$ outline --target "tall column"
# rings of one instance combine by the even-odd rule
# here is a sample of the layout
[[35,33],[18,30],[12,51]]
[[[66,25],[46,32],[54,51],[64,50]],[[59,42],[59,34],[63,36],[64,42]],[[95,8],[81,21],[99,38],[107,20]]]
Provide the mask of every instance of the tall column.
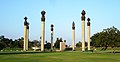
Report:
[[41,31],[41,51],[44,51],[44,46],[45,34],[45,13],[47,12],[43,11],[40,13],[42,14],[41,21],[41,26],[42,24],[41,28],[42,26]]
[[29,24],[28,22],[27,29],[27,37],[26,46],[26,50],[28,50],[29,38]]
[[23,50],[26,51],[26,47],[27,39],[27,25],[28,27],[27,17],[23,18],[25,19],[24,24],[24,46]]
[[82,14],[81,21],[82,19],[82,51],[85,51],[85,14],[86,14],[84,10],[83,10],[81,14]]
[[87,21],[88,33],[88,50],[90,50],[90,18],[87,19],[88,23]]
[[72,26],[72,49],[74,52],[75,48],[75,23],[73,21]]
[[52,23],[51,25],[51,50],[53,50],[53,32],[54,28],[53,30],[54,25]]

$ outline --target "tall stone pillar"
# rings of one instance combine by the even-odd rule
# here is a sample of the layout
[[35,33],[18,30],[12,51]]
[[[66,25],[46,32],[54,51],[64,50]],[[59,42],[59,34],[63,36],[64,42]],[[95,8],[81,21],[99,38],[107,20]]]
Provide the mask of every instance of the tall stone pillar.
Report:
[[26,50],[28,50],[29,38],[29,24],[28,22],[27,29],[27,37],[26,46]]
[[53,32],[54,28],[53,30],[54,25],[52,23],[51,25],[51,50],[53,50]]
[[82,14],[81,18],[82,22],[82,51],[85,51],[85,14],[86,14],[84,10],[83,10],[81,14]]
[[27,21],[27,17],[25,17],[24,20],[25,20],[24,23],[24,44],[23,48],[24,46],[23,50],[26,51],[27,49],[26,50],[27,46],[27,44],[26,46],[28,39],[27,41],[28,37],[27,39],[28,36],[27,31],[28,22]]
[[88,23],[87,21],[88,33],[88,38],[87,36],[88,44],[88,50],[90,50],[90,18],[87,19]]
[[75,48],[75,23],[73,21],[72,26],[72,49],[74,52]]
[[41,21],[41,26],[42,24],[41,28],[42,26],[41,31],[41,51],[44,51],[44,46],[45,34],[45,13],[47,12],[43,11],[40,13],[42,14]]

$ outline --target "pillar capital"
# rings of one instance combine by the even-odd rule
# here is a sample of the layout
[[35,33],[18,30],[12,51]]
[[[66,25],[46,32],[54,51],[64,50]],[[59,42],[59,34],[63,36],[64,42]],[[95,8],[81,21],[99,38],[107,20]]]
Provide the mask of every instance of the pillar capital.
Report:
[[85,21],[85,14],[86,14],[85,10],[82,10],[81,15],[82,13],[81,20],[84,21]]
[[51,31],[55,30],[53,29],[54,25],[52,23],[51,26]]
[[51,27],[54,27],[53,23],[52,25],[51,23]]
[[25,22],[24,20],[24,25],[26,25],[26,27],[29,23],[27,21],[28,18],[26,17],[24,18]]
[[87,21],[90,21],[90,18],[88,18]]
[[75,25],[74,20],[72,24],[72,29],[75,30]]
[[41,13],[43,17],[46,13],[44,10],[43,10]]
[[85,10],[82,10],[81,14],[82,14],[84,17],[86,13]]
[[45,21],[45,16],[46,12],[44,10],[41,12],[42,18],[41,16],[41,21]]
[[28,18],[27,17],[23,18],[25,19],[26,22]]
[[90,26],[90,18],[87,19],[88,23],[87,21],[87,26]]

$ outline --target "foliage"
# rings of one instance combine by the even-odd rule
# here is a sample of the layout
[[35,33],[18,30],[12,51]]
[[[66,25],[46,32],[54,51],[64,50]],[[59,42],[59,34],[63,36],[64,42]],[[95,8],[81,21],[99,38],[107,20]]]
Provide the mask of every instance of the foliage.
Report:
[[51,47],[51,43],[47,42],[44,46],[45,46],[45,48],[49,50]]
[[40,42],[37,40],[33,40],[32,43],[33,41],[33,46],[36,47],[40,47]]
[[83,44],[79,41],[80,42],[76,43],[76,47],[81,47],[82,45]]
[[104,30],[101,32],[99,32],[95,34],[91,37],[91,45],[95,47],[103,47],[103,50],[106,50],[108,46],[109,47],[113,48],[116,47],[120,47],[120,31],[116,28],[114,26],[106,29],[102,29]]
[[[55,48],[59,48],[60,46],[60,42],[63,42],[61,37],[60,40],[58,37],[54,45]],[[65,39],[65,41],[66,41],[66,40]]]
[[13,48],[19,48],[20,47],[20,43],[19,40],[15,40],[13,41],[12,39],[6,38],[2,35],[1,37],[0,35],[0,50],[4,48],[8,48],[6,47]]
[[[22,37],[14,40],[12,39],[6,38],[6,37],[2,35],[1,37],[0,35],[0,50],[4,48],[23,48],[24,40],[24,38]],[[29,42],[31,46],[31,44],[33,43]]]
[[[23,48],[24,42],[24,38],[22,37],[14,40],[7,38],[4,36],[0,36],[0,50],[7,48],[11,48],[9,49],[14,48]],[[29,41],[28,47],[30,48],[34,46],[35,47],[40,47],[41,46],[39,41],[37,40],[32,40],[34,41]],[[45,48],[50,49],[51,45],[50,43],[47,43],[47,40],[45,46],[44,44]]]

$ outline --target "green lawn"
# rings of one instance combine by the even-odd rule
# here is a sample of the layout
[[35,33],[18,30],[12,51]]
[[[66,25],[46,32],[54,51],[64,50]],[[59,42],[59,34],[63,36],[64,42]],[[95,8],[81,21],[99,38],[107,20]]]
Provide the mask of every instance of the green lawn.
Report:
[[120,53],[112,54],[114,53],[98,53],[84,52],[51,52],[47,53],[32,53],[28,54],[30,53],[22,54],[8,54],[0,55],[0,62],[120,62]]

